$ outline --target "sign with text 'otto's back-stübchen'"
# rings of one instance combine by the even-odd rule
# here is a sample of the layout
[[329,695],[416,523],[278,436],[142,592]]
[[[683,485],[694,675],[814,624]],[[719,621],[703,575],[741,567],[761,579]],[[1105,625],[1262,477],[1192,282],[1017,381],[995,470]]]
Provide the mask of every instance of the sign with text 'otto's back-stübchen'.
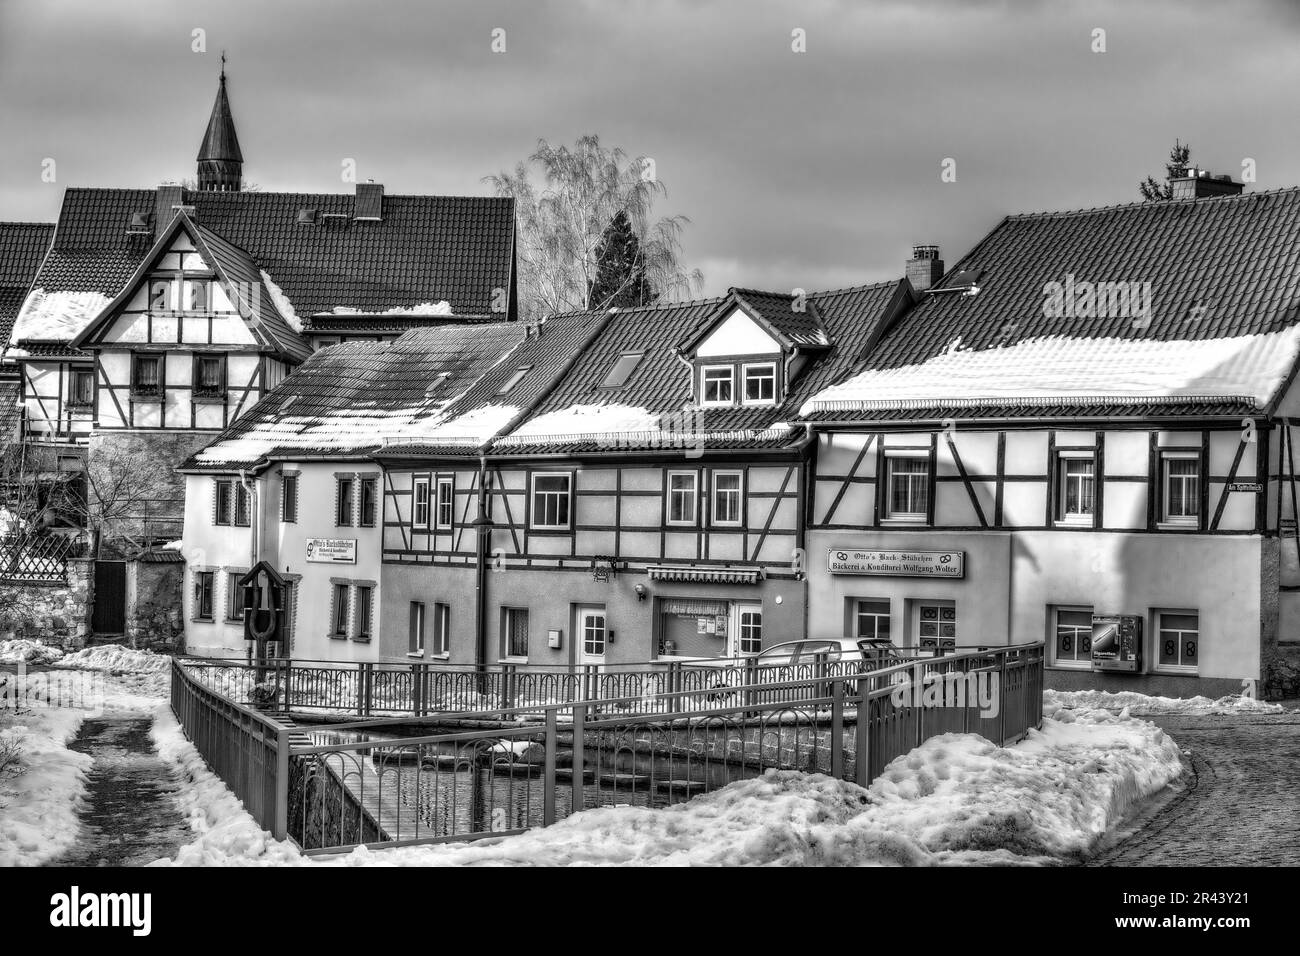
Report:
[[306,544],[306,558],[307,562],[355,564],[357,540],[352,539],[308,538]]
[[903,550],[899,549],[833,549],[828,550],[828,568],[831,573],[908,577],[922,577],[960,579],[964,577],[964,551]]

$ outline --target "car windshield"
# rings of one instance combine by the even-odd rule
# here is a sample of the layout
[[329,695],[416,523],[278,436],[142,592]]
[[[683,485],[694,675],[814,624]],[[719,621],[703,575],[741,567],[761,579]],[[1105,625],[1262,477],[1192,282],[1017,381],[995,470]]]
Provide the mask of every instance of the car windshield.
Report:
[[829,660],[838,660],[841,656],[841,647],[837,642],[829,641],[805,641],[797,658],[798,662],[810,662],[822,654]]

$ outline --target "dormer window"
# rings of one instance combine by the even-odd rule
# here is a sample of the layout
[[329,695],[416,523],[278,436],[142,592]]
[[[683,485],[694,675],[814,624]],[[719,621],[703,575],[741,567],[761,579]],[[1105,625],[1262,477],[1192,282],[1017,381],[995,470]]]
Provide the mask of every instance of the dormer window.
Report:
[[776,400],[776,364],[771,362],[747,364],[743,365],[743,404],[774,404]]
[[702,367],[701,380],[701,403],[706,406],[716,406],[733,405],[735,401],[734,365],[707,365]]

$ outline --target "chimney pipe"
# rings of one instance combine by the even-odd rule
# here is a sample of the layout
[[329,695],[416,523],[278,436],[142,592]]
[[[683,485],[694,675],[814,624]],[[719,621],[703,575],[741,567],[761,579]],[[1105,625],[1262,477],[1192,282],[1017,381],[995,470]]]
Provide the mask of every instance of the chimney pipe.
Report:
[[1234,182],[1228,175],[1212,176],[1208,170],[1189,165],[1184,176],[1170,180],[1172,193],[1171,198],[1175,200],[1207,198],[1221,196],[1241,195],[1243,189],[1243,183]]
[[940,281],[944,273],[944,263],[937,245],[913,245],[912,256],[906,263],[906,276],[915,292],[920,293],[927,291]]

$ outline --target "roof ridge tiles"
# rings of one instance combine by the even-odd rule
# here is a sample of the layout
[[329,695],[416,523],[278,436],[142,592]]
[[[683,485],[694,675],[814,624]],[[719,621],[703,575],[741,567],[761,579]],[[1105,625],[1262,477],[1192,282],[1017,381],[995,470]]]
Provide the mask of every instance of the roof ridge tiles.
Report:
[[1229,195],[1206,197],[1191,197],[1156,201],[1138,200],[1117,204],[1062,210],[1044,210],[1006,214],[1004,220],[1067,218],[1141,208],[1155,210],[1166,208],[1215,205],[1264,198],[1287,193],[1300,195],[1300,186],[1288,186]]

